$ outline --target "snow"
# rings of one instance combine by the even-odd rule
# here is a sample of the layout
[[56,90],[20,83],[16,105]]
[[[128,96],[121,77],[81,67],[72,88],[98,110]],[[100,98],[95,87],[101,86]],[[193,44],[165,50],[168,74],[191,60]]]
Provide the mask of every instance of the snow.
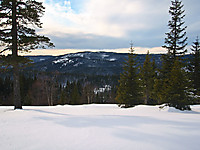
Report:
[[40,61],[43,61],[47,59],[41,58]]
[[116,58],[113,58],[109,59],[109,61],[113,62],[117,60]]
[[53,60],[53,64],[62,63],[62,66],[59,68],[61,68],[68,65],[69,64],[75,63],[73,62],[75,61],[71,60],[65,56],[64,57],[60,57],[62,58],[54,61]]
[[60,57],[62,58],[54,61],[53,62],[54,64],[61,63],[68,61],[69,61],[69,58],[65,57]]
[[109,57],[109,55],[103,53],[101,56],[102,58],[103,59],[107,57]]
[[68,54],[65,56],[70,57],[84,57],[84,54],[80,53],[73,53],[75,54],[71,53],[73,54]]
[[79,62],[74,65],[72,66],[77,67],[83,64],[83,62]]
[[190,149],[195,150],[199,150],[200,145],[199,141],[200,137],[200,105],[192,106],[192,112],[186,111],[183,112],[172,108],[166,107],[159,109],[159,106],[145,106],[143,105],[128,109],[120,108],[116,105],[94,105],[68,106],[70,105],[47,107],[33,107],[27,106],[22,110],[13,110],[13,107],[0,107],[0,149],[5,150],[42,150],[46,149],[51,150],[108,150],[169,150],[186,150]]
[[63,56],[65,57],[60,57],[62,58],[54,61],[53,62],[54,64],[61,63],[63,63],[62,67],[63,66],[65,66],[70,63],[74,63],[74,61],[69,59],[68,56]]
[[104,87],[102,88],[97,88],[99,89],[95,88],[94,91],[95,94],[101,93],[104,93],[106,90],[106,92],[111,90],[111,86],[109,85],[104,85]]

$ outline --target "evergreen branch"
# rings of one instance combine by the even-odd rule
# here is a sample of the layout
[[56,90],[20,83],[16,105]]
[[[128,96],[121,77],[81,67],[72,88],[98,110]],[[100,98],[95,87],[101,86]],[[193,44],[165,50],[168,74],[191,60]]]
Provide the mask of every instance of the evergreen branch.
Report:
[[7,31],[11,31],[11,29],[3,29],[1,30],[0,28],[0,34],[3,32]]
[[9,48],[5,48],[4,50],[0,51],[0,55],[1,54],[6,51],[11,49]]

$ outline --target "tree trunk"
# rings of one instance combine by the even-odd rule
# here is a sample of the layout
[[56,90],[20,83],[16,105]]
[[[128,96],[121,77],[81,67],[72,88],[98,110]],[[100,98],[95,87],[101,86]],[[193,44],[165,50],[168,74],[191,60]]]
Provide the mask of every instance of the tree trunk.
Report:
[[16,64],[13,68],[13,88],[14,96],[13,94],[14,98],[14,109],[22,109],[21,99],[20,90],[20,83],[19,74],[19,70]]
[[88,104],[92,103],[90,101],[90,97],[91,96],[87,95],[88,103]]
[[16,61],[17,56],[18,58],[17,43],[17,19],[16,12],[17,14],[16,7],[16,0],[12,0],[12,34],[11,32],[12,36],[12,55],[15,61]]
[[17,14],[16,7],[16,0],[12,0],[12,49],[13,65],[13,89],[14,95],[13,93],[14,98],[13,96],[14,102],[14,109],[22,109],[21,99],[20,90],[19,72],[19,66],[17,60],[18,56],[17,39],[17,21],[16,12]]

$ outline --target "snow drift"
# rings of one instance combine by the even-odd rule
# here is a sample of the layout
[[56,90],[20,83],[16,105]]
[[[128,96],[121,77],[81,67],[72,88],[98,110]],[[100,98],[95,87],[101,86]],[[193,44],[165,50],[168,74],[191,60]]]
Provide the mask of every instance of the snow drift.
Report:
[[0,149],[5,150],[42,150],[46,149],[51,150],[120,150],[169,150],[186,150],[190,149],[195,150],[199,150],[200,128],[200,106],[192,106],[192,111],[190,112],[186,111],[182,112],[172,108],[166,107],[163,109],[159,109],[159,106],[138,106],[133,108],[125,109],[120,108],[115,105],[93,105],[71,106],[65,105],[67,106],[43,107],[26,107],[22,110],[13,110],[13,107],[0,107]]

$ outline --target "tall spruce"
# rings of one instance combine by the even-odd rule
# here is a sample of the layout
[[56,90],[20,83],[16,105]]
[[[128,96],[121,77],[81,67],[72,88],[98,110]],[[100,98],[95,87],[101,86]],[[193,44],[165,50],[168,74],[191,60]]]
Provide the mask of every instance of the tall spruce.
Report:
[[192,51],[191,65],[190,63],[191,69],[191,78],[193,85],[194,89],[197,91],[194,93],[200,95],[200,45],[198,37],[197,36],[195,43],[194,41],[191,49]]
[[[187,46],[187,42],[186,31],[187,26],[184,26],[185,22],[184,21],[185,14],[185,10],[183,10],[184,4],[183,6],[182,1],[178,0],[173,0],[172,2],[171,0],[171,5],[169,9],[169,13],[171,16],[171,20],[169,20],[168,25],[170,31],[167,34],[166,32],[165,45],[162,47],[167,49],[167,54],[163,55],[162,58],[162,68],[160,69],[159,78],[159,82],[157,79],[156,83],[157,91],[160,91],[158,95],[160,95],[158,101],[163,102],[167,102],[168,96],[169,93],[165,92],[168,90],[166,88],[168,87],[170,75],[172,69],[174,65],[174,60],[175,62],[176,58],[182,56],[187,50],[184,48]],[[181,59],[178,60],[182,61]],[[162,87],[160,86],[163,85]]]
[[130,107],[141,104],[142,103],[141,98],[141,87],[139,78],[138,69],[136,62],[136,54],[134,54],[133,44],[131,42],[130,54],[129,52],[128,59],[124,64],[123,69],[124,70],[122,74],[120,76],[119,85],[117,88],[117,93],[116,100],[119,104],[120,106],[125,107]]
[[35,27],[42,28],[42,24],[39,19],[42,17],[45,8],[43,7],[42,2],[38,2],[35,0],[1,0],[0,3],[0,42],[1,40],[0,46],[6,47],[2,51],[1,49],[0,54],[8,50],[12,52],[12,54],[4,59],[6,63],[13,66],[13,91],[14,103],[15,109],[22,109],[21,99],[20,92],[20,84],[19,80],[20,68],[21,65],[29,61],[23,57],[20,57],[18,54],[19,51],[27,51],[38,48],[52,47],[54,43],[51,43],[49,38],[44,36],[38,35],[36,34]]
[[165,44],[163,47],[167,49],[167,54],[162,56],[162,67],[159,74],[159,80],[157,80],[155,86],[157,89],[159,101],[163,103],[168,103],[170,107],[171,106],[181,110],[186,110],[184,109],[190,110],[190,108],[188,104],[189,102],[188,92],[187,90],[188,84],[186,83],[190,82],[187,80],[182,59],[181,56],[183,56],[187,50],[185,49],[187,45],[186,28],[184,20],[185,14],[185,10],[183,10],[184,5],[183,5],[181,0],[174,0],[170,2],[173,4],[170,6],[169,13],[171,15],[171,19],[168,24],[170,30],[167,34],[166,32]]
[[165,48],[168,50],[168,55],[170,55],[175,61],[175,57],[176,57],[183,54],[187,51],[185,48],[187,46],[187,42],[186,31],[185,31],[187,27],[188,26],[184,26],[185,22],[184,21],[185,14],[185,10],[183,10],[184,5],[183,5],[181,0],[175,0],[171,1],[171,3],[173,5],[170,6],[169,13],[171,15],[171,19],[168,23],[168,26],[170,31],[167,34],[166,32],[165,45],[162,47]]

